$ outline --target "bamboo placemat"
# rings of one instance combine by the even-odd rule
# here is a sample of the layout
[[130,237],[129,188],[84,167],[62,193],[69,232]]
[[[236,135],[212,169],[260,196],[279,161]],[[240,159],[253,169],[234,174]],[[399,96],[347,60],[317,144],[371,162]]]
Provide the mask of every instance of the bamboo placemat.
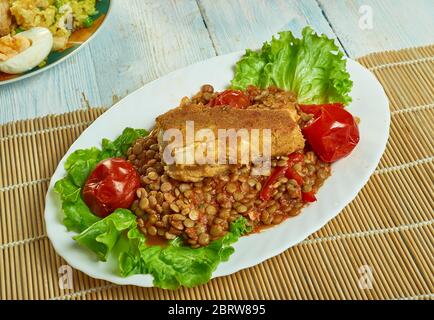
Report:
[[66,263],[54,251],[46,235],[43,217],[44,199],[50,178],[63,154],[84,129],[102,113],[105,109],[88,109],[67,114],[17,122],[0,126],[0,299],[242,299],[395,299],[434,299],[433,274],[433,234],[434,212],[433,208],[434,110],[434,45],[428,47],[373,54],[359,59],[362,64],[371,69],[382,83],[390,100],[392,115],[390,138],[387,149],[376,172],[354,201],[346,207],[340,215],[300,244],[257,266],[226,277],[215,279],[208,284],[196,288],[173,291],[129,286],[117,286],[107,282],[93,279],[76,270],[72,272],[72,289],[60,289],[59,279],[64,269],[58,269]]

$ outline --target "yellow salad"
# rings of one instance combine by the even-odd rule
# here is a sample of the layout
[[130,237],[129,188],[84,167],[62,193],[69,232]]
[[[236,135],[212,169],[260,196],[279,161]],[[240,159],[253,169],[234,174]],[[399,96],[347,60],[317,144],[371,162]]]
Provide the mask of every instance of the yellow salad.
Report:
[[96,14],[96,0],[8,0],[11,18],[10,33],[13,35],[22,31],[35,27],[44,27],[49,29],[53,36],[53,50],[59,50],[63,49],[67,46],[68,40],[73,31],[86,27],[90,27],[93,23],[92,16]]

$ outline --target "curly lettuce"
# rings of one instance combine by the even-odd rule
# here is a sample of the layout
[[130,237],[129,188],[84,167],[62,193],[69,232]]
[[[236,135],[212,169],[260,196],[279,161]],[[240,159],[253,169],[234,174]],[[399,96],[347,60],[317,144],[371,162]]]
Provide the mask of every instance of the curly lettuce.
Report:
[[154,276],[154,285],[166,289],[175,289],[181,286],[192,287],[208,282],[219,263],[227,261],[235,250],[231,245],[236,242],[243,235],[251,231],[251,228],[244,217],[242,217],[231,223],[229,232],[221,238],[212,242],[207,246],[194,249],[184,246],[181,239],[177,238],[169,243],[168,247],[159,247],[157,246],[149,247],[145,245],[145,238],[142,233],[135,229],[131,229],[128,233],[127,238],[130,243],[129,250],[122,252],[119,257],[119,263],[120,271],[123,276],[127,276],[139,273],[148,273]]
[[63,223],[69,231],[81,232],[96,222],[100,220],[100,218],[93,214],[87,205],[86,205],[81,196],[81,187],[74,184],[73,179],[69,176],[68,176],[56,182],[54,189],[59,195],[61,199],[64,216]]
[[146,130],[138,129],[126,128],[120,136],[113,141],[104,139],[102,143],[102,150],[94,147],[93,148],[78,150],[72,153],[67,159],[64,166],[67,173],[66,177],[56,182],[54,189],[60,196],[62,203],[62,207],[64,214],[64,224],[69,231],[80,233],[101,219],[93,214],[84,202],[81,196],[81,189],[89,175],[98,163],[103,160],[112,157],[121,157],[125,156],[128,149],[135,140],[148,134]]
[[271,41],[264,43],[263,47],[258,51],[247,50],[245,54],[236,64],[234,78],[231,83],[233,88],[243,90],[252,85],[262,88],[273,86],[295,92],[299,103],[306,104],[342,103],[346,106],[352,100],[349,95],[353,84],[346,69],[346,61],[342,53],[332,40],[323,35],[317,35],[309,26],[302,31],[302,39],[297,38],[289,31],[279,32],[280,38],[273,37]]
[[195,249],[185,246],[180,238],[170,241],[166,247],[154,246],[147,246],[145,236],[138,229],[135,215],[128,209],[119,209],[103,219],[96,216],[92,213],[81,197],[81,189],[90,173],[101,160],[112,157],[124,157],[128,149],[135,140],[148,134],[145,130],[139,130],[128,128],[116,140],[110,141],[106,139],[102,140],[102,149],[92,148],[76,151],[69,156],[65,163],[66,177],[58,181],[55,185],[55,190],[60,196],[64,213],[64,224],[68,230],[78,233],[73,238],[78,244],[93,252],[99,260],[106,261],[111,254],[118,258],[118,266],[120,275],[125,277],[136,274],[151,274],[154,279],[154,285],[161,288],[170,289],[175,289],[181,286],[191,287],[208,282],[219,263],[227,261],[235,249],[230,245],[237,241],[240,236],[250,231],[246,218],[241,218],[231,224],[229,232],[221,239],[211,242],[208,246]]
[[130,210],[124,209],[118,209],[105,218],[94,223],[78,235],[73,238],[75,240],[81,245],[88,248],[96,254],[101,261],[106,261],[113,248],[114,248],[121,235],[122,231],[127,230],[136,226],[136,217]]
[[74,238],[79,244],[94,252],[100,260],[105,261],[110,253],[114,253],[118,258],[119,273],[124,277],[136,274],[152,274],[155,286],[166,289],[176,289],[181,286],[192,287],[208,282],[219,263],[227,261],[235,249],[230,245],[234,243],[243,235],[251,230],[243,216],[231,224],[230,231],[223,237],[210,243],[208,246],[195,249],[184,245],[181,238],[170,241],[166,247],[146,245],[146,237],[137,229],[136,217],[130,210],[119,209],[102,220],[94,224]]

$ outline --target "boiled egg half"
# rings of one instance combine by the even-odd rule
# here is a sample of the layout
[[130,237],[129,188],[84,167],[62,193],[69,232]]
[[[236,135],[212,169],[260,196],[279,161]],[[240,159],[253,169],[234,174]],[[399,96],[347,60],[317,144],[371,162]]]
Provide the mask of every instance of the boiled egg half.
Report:
[[[5,61],[0,61],[0,71],[10,74],[19,74],[30,70],[37,66],[44,61],[51,51],[53,46],[53,36],[49,29],[41,27],[35,27],[33,28],[15,35],[9,43],[13,43],[19,48],[10,48],[12,53],[3,55]],[[2,48],[0,42],[0,50]]]

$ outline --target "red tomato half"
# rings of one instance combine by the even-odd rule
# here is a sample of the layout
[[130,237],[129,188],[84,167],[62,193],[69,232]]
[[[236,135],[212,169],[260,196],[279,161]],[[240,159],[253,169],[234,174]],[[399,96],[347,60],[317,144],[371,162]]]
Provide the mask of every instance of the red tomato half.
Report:
[[359,131],[356,123],[352,115],[344,109],[342,104],[328,104],[324,105],[300,105],[300,109],[306,113],[314,114],[314,120],[302,129],[303,133],[307,141],[318,156],[325,162],[334,162],[349,155],[359,142]]
[[235,108],[245,108],[251,105],[251,103],[250,99],[243,91],[235,90],[227,90],[217,95],[217,97],[210,102],[210,106],[228,105]]
[[95,168],[88,178],[83,189],[83,197],[85,202],[90,208],[93,213],[101,217],[105,217],[114,211],[119,208],[129,208],[134,200],[136,189],[140,187],[140,177],[130,162],[120,158],[112,158],[101,161]]

